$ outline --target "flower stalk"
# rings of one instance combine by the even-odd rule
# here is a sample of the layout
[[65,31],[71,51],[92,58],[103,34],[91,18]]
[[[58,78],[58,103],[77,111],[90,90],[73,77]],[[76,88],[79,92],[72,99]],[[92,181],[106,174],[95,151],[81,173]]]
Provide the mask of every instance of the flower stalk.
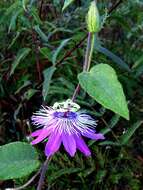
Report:
[[83,71],[89,71],[90,66],[93,52],[94,46],[95,37],[93,36],[96,34],[89,32],[88,35],[87,43],[87,47],[85,56],[85,60],[83,66]]
[[[94,47],[95,37],[95,33],[88,32],[87,46],[86,50],[84,63],[83,66],[83,71],[89,71],[91,63],[92,56]],[[78,93],[79,93],[80,89],[80,85],[79,82],[74,92],[72,97],[72,101],[74,102],[76,98]]]
[[41,173],[40,178],[38,184],[37,190],[41,190],[43,185],[46,173],[48,166],[49,163],[52,157],[47,157],[47,158],[44,163],[41,169]]

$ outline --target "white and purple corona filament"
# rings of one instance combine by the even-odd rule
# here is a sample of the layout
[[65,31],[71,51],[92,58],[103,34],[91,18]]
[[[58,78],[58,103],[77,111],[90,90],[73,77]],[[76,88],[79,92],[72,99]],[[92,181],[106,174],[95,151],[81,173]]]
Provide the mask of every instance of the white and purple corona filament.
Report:
[[61,103],[56,103],[51,107],[43,107],[36,113],[32,116],[32,123],[35,125],[43,127],[43,128],[37,130],[31,134],[32,137],[36,137],[36,139],[31,142],[32,145],[36,144],[48,138],[48,142],[46,144],[45,149],[45,153],[47,157],[51,156],[52,155],[59,150],[61,144],[63,143],[64,146],[66,151],[71,155],[69,156],[74,156],[76,152],[77,149],[81,151],[85,156],[89,156],[92,154],[91,153],[88,147],[84,141],[82,137],[83,136],[92,139],[97,140],[104,139],[104,138],[103,134],[95,132],[95,128],[97,124],[96,122],[91,116],[84,112],[80,111],[77,111],[80,109],[79,105],[69,100],[66,101]]

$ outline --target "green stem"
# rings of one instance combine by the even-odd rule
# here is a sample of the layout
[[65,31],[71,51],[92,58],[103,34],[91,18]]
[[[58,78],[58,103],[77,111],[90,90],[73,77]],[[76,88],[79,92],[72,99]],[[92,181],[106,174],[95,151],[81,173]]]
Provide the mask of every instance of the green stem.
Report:
[[85,59],[83,67],[83,71],[89,71],[92,57],[94,45],[95,37],[94,38],[95,34],[94,33],[90,33],[89,31],[88,35],[87,46],[86,50]]
[[[88,32],[90,33],[88,33],[87,46],[85,56],[85,60],[83,66],[83,71],[89,71],[91,63],[92,56],[94,47],[95,36],[94,38],[95,34],[93,33]],[[79,82],[74,92],[72,97],[72,101],[75,101],[77,95],[80,90],[80,87]]]

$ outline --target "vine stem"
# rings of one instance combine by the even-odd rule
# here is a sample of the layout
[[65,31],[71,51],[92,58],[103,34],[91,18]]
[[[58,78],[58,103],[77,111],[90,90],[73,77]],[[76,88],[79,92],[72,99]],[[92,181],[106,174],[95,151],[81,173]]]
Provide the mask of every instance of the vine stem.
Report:
[[80,90],[80,85],[79,82],[74,92],[71,100],[74,102],[78,93]]
[[91,62],[91,61],[93,50],[95,37],[94,39],[94,35],[96,34],[92,33],[89,32],[88,34],[87,45],[85,56],[85,60],[83,66],[83,71],[89,71],[90,66]]
[[[93,52],[95,37],[94,38],[95,34],[93,33],[88,32],[90,33],[88,33],[87,46],[85,56],[85,58],[83,66],[83,71],[89,71],[91,62],[91,60]],[[78,93],[79,93],[80,89],[80,85],[79,82],[74,92],[72,97],[72,101],[74,102],[76,98]]]
[[40,169],[41,170],[40,168],[37,173],[33,176],[31,176],[33,177],[29,179],[31,180],[29,180],[23,185],[19,187],[13,188],[6,188],[6,190],[20,190],[24,189],[31,184],[40,173]]
[[48,165],[51,160],[52,157],[47,157],[47,158],[44,163],[41,169],[41,173],[40,178],[38,184],[37,190],[41,190],[43,185],[46,173]]

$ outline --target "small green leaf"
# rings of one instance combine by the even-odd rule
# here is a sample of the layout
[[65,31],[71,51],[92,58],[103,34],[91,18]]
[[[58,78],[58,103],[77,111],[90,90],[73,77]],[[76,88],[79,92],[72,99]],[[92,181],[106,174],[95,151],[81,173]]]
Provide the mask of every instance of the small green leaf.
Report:
[[15,30],[16,26],[17,19],[19,15],[22,11],[22,9],[20,9],[14,13],[11,18],[9,27],[8,32],[9,34],[11,30]]
[[121,144],[117,142],[109,141],[103,141],[105,142],[100,142],[99,145],[106,146],[121,146]]
[[71,38],[67,39],[66,39],[62,41],[60,45],[55,51],[52,58],[53,65],[55,65],[57,60],[57,58],[60,52],[64,47],[66,44],[67,46],[67,44]]
[[35,25],[37,26],[34,26],[35,31],[36,31],[44,42],[48,42],[48,38],[44,32],[40,29],[39,25]]
[[8,47],[9,50],[14,44],[20,35],[21,31],[17,31],[14,38],[12,40]]
[[64,7],[63,5],[62,11],[63,11],[75,0],[65,0],[64,3]]
[[126,100],[124,94],[122,87],[120,83],[117,78],[117,76],[113,68],[110,66],[106,64],[100,64],[95,66],[89,71],[91,72],[85,72],[85,71],[79,74],[78,76],[80,84],[85,91],[94,99],[103,106],[108,109],[109,109],[123,117],[127,119],[129,119],[129,113]]
[[138,121],[135,123],[129,128],[127,130],[121,137],[120,139],[120,143],[123,145],[127,144],[129,140],[135,132],[143,123],[143,121]]
[[31,50],[30,48],[23,48],[19,50],[15,59],[13,63],[12,64],[11,71],[10,72],[10,76],[13,74],[16,68],[19,64],[21,60],[22,60],[28,55]]
[[143,55],[141,55],[133,65],[132,68],[134,69],[141,65],[143,65]]
[[26,8],[28,1],[29,0],[22,0],[22,5],[24,10],[27,11]]
[[45,101],[48,93],[48,92],[51,80],[52,77],[54,72],[56,69],[56,67],[52,66],[50,67],[43,71],[45,72],[43,72],[44,76],[43,88],[42,92],[43,98]]
[[31,14],[35,22],[40,25],[42,24],[42,22],[38,14],[38,11],[37,10],[33,5],[30,10],[30,14]]
[[24,99],[29,100],[34,96],[37,91],[38,90],[32,89],[28,89],[24,94],[23,100]]
[[49,48],[45,47],[39,49],[40,53],[45,57],[43,58],[46,58],[50,61],[52,61],[52,57],[51,50]]
[[0,179],[2,180],[19,178],[25,176],[29,174],[33,171],[36,170],[39,165],[39,163],[37,153],[33,147],[29,144],[22,142],[14,142],[1,146],[0,147]]

